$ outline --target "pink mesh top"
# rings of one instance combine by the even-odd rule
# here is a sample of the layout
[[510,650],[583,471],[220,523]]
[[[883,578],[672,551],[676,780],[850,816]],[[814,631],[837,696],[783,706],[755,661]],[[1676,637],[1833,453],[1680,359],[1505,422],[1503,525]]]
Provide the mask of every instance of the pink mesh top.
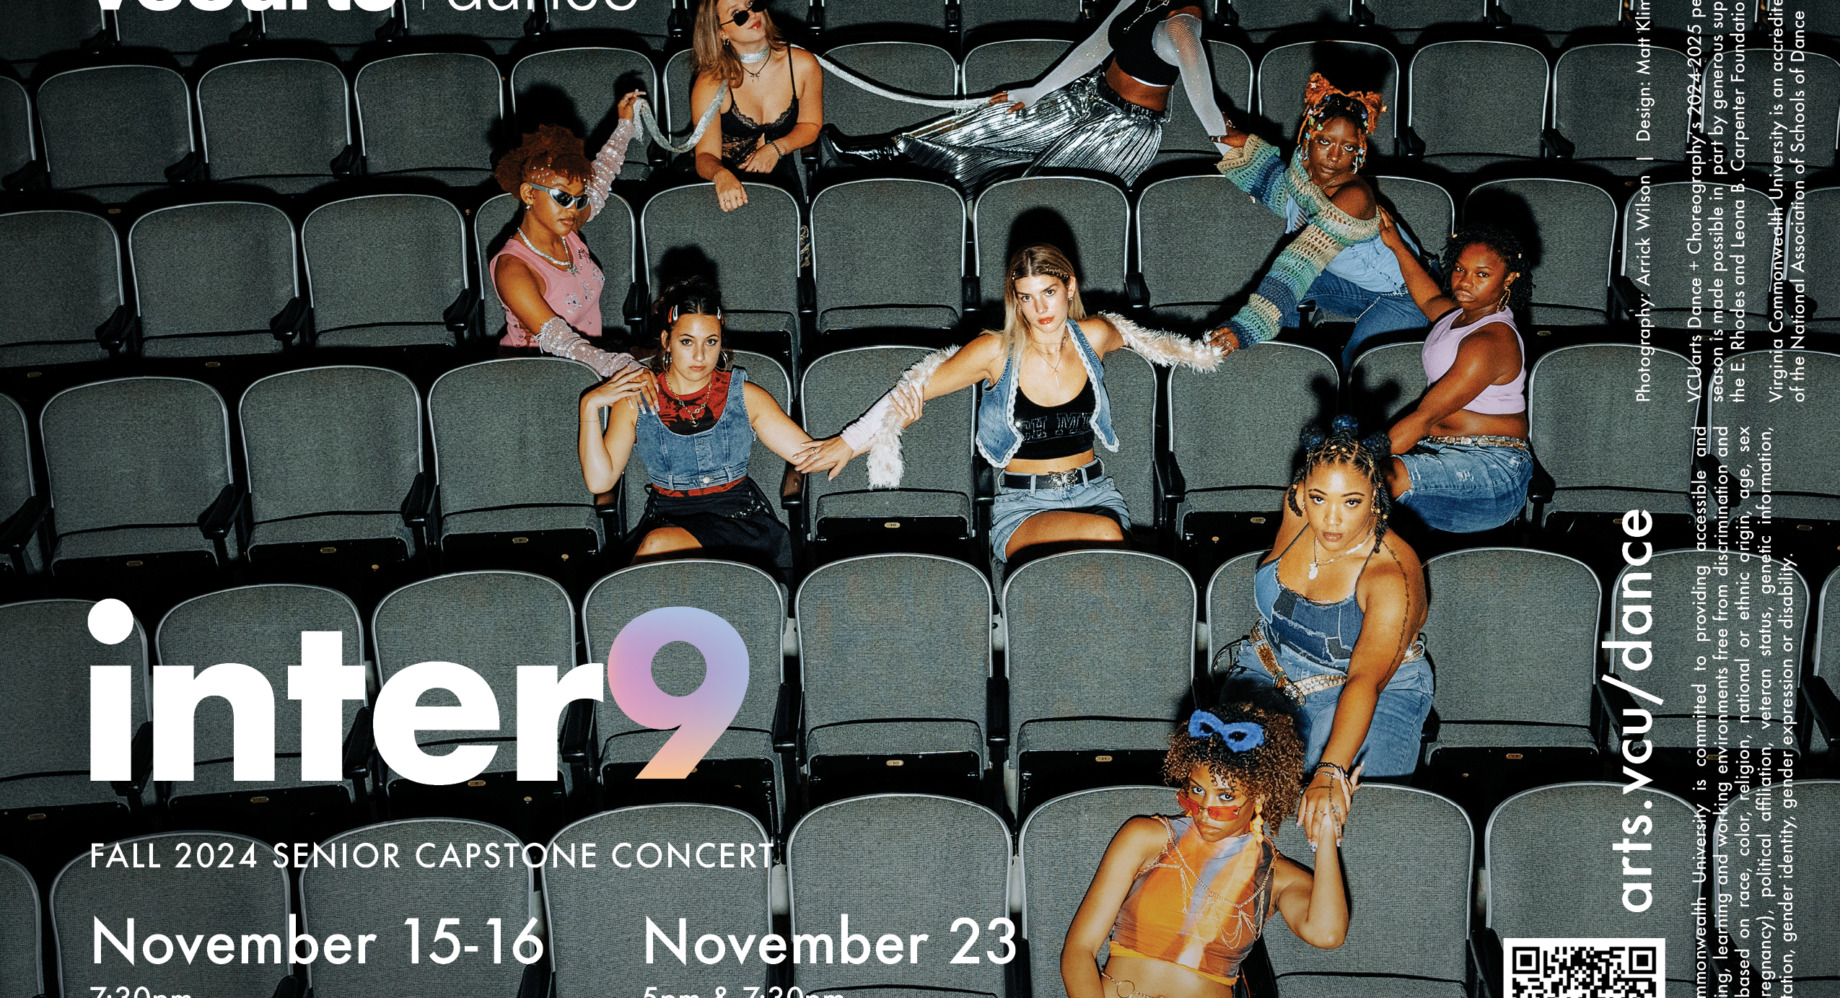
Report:
[[[604,283],[603,271],[593,261],[579,233],[571,233],[564,238],[576,270],[573,274],[556,266],[533,251],[514,233],[491,262],[491,272],[496,276],[499,260],[508,255],[523,260],[542,286],[544,302],[574,330],[588,337],[599,337],[602,329],[600,297]],[[505,307],[506,332],[499,342],[502,347],[536,347],[536,333],[526,329],[510,308]]]
[[1473,400],[1463,407],[1467,411],[1489,415],[1502,415],[1522,413],[1526,410],[1524,387],[1526,373],[1524,347],[1511,312],[1505,308],[1463,326],[1454,325],[1463,312],[1454,307],[1433,325],[1423,346],[1422,361],[1428,384],[1434,383],[1446,374],[1454,363],[1462,340],[1470,333],[1492,323],[1502,323],[1514,331],[1521,354],[1520,368],[1514,379],[1505,384],[1489,385]]

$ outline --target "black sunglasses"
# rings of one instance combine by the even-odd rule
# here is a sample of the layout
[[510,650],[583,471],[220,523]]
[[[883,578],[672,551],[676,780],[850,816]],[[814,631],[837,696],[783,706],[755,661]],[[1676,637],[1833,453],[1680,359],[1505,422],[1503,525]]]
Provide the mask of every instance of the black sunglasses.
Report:
[[746,7],[735,11],[731,17],[733,23],[737,26],[745,25],[751,18],[752,14],[764,11],[768,5],[768,0],[750,0]]
[[577,205],[585,205],[589,202],[587,194],[573,194],[561,189],[526,181],[532,187],[548,192],[552,200],[560,207],[567,208]]

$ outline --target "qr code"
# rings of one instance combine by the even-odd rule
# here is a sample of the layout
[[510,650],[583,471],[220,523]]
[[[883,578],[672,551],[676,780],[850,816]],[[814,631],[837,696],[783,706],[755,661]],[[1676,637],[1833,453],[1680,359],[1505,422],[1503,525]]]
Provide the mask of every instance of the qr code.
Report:
[[1504,979],[1507,998],[1665,998],[1665,938],[1511,938],[1503,940]]

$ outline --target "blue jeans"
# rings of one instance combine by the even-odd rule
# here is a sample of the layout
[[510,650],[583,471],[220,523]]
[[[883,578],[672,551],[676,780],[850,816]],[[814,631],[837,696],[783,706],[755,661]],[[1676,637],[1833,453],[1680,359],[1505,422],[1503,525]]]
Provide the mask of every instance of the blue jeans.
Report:
[[1435,443],[1423,440],[1407,453],[1395,456],[1406,466],[1411,486],[1395,500],[1414,511],[1430,528],[1455,533],[1479,532],[1501,526],[1514,518],[1525,506],[1534,463],[1530,450],[1507,446]]
[[[1364,766],[1362,777],[1404,777],[1413,774],[1419,761],[1422,730],[1432,705],[1433,677],[1428,658],[1423,656],[1401,664],[1380,692],[1367,734],[1353,761]],[[1305,750],[1306,773],[1319,761],[1330,737],[1343,686],[1339,685],[1307,695],[1299,711]],[[1290,680],[1296,681],[1320,674],[1341,672],[1277,646],[1278,661]],[[1238,643],[1236,677],[1275,686],[1275,681],[1261,664],[1250,640]]]
[[1007,561],[1006,549],[1013,534],[1027,518],[1037,513],[1061,511],[1096,512],[1104,510],[1113,515],[1128,537],[1131,523],[1128,506],[1110,476],[1102,476],[1087,482],[1062,488],[1012,489],[999,483],[992,507],[990,537],[994,556],[1000,561]]
[[1348,371],[1365,341],[1382,334],[1401,330],[1425,328],[1430,323],[1407,291],[1381,292],[1365,288],[1332,273],[1324,272],[1317,277],[1306,293],[1305,300],[1314,301],[1319,308],[1340,315],[1356,317],[1355,328],[1343,352],[1341,361],[1344,372]]

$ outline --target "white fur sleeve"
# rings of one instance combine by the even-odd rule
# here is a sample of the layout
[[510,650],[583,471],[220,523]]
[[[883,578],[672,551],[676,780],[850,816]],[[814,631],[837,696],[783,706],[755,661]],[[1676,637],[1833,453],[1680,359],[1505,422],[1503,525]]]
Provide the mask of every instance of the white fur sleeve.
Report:
[[932,353],[918,361],[903,374],[895,386],[862,417],[844,430],[840,436],[859,452],[862,448],[860,441],[866,441],[868,448],[868,473],[870,488],[897,488],[904,472],[899,438],[904,428],[899,415],[893,408],[893,399],[896,392],[919,392],[941,364],[955,354],[960,347],[952,346]]
[[1213,371],[1224,354],[1220,349],[1206,342],[1159,330],[1146,330],[1131,320],[1117,314],[1108,312],[1101,314],[1120,334],[1126,346],[1156,364],[1167,367],[1179,364],[1197,371]]
[[[1152,48],[1163,60],[1179,68],[1185,93],[1192,109],[1209,137],[1225,134],[1226,122],[1215,97],[1215,86],[1201,32],[1201,21],[1193,15],[1183,14],[1166,19],[1158,24],[1152,36]],[[1217,148],[1225,152],[1228,147],[1217,143]]]

